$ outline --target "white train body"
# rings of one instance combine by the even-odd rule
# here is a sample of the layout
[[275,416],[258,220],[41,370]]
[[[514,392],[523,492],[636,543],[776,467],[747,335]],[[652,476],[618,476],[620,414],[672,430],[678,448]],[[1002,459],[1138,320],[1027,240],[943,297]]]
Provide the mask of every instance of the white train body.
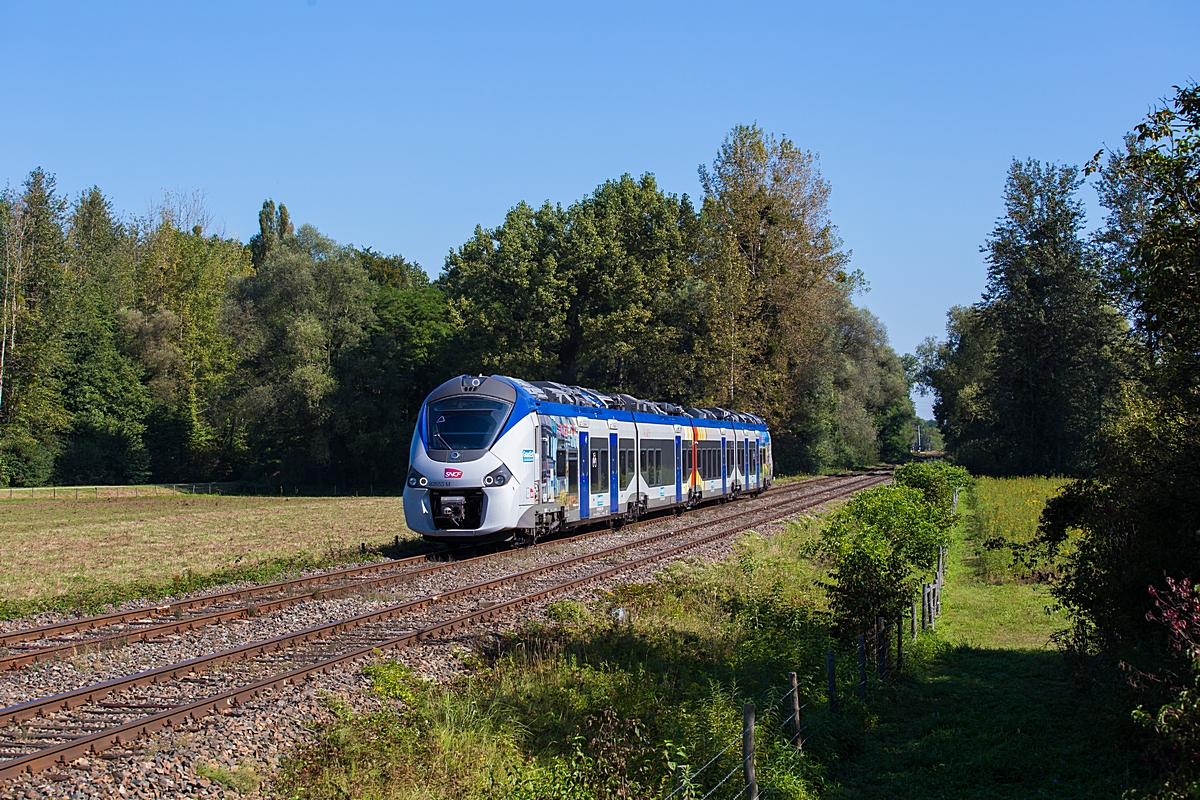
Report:
[[404,501],[407,526],[432,540],[466,543],[500,540],[518,536],[530,539],[570,527],[614,520],[631,520],[652,510],[688,508],[703,502],[763,491],[773,480],[770,434],[761,418],[722,409],[687,409],[547,382],[531,383],[495,375],[458,377],[435,389],[422,406],[412,444]]

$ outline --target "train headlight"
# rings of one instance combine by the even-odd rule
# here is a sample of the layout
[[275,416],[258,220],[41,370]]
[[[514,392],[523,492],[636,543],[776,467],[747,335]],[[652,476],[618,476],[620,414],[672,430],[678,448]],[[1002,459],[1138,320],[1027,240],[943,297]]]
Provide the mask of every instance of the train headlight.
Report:
[[502,486],[512,480],[512,473],[504,466],[502,465],[490,473],[484,478],[484,486]]
[[410,470],[409,474],[406,480],[407,486],[412,488],[421,487],[426,487],[428,484],[428,479],[415,470]]

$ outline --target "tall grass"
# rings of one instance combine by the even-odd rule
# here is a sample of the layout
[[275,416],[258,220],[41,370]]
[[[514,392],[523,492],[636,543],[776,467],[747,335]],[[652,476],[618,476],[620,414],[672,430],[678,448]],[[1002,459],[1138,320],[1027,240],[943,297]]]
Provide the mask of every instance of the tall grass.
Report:
[[1031,477],[1011,478],[993,478],[979,477],[968,496],[970,514],[967,523],[968,540],[974,552],[967,555],[980,577],[989,583],[998,584],[1013,581],[1024,582],[1039,579],[1036,571],[1014,557],[1035,540],[1041,513],[1047,500],[1057,494],[1068,481],[1062,478]]

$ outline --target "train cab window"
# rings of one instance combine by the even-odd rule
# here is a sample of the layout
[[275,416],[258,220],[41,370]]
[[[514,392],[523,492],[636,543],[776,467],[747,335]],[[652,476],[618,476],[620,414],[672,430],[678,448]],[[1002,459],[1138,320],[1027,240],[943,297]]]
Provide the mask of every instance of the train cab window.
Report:
[[590,455],[590,469],[589,473],[590,491],[597,494],[609,492],[609,462],[608,449],[604,449],[592,449]]
[[579,461],[577,452],[570,452],[568,456],[568,494],[577,495],[579,491]]
[[448,398],[430,403],[426,406],[428,450],[480,450],[489,448],[513,407],[505,401],[476,396]]

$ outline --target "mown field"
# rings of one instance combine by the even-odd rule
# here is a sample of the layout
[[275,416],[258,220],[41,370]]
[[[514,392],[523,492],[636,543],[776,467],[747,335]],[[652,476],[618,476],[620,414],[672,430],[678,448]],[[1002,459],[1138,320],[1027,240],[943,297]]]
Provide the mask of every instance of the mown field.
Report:
[[420,540],[405,527],[400,497],[290,497],[188,496],[86,500],[17,500],[0,502],[0,615],[8,616],[48,607],[94,609],[104,604],[141,596],[157,597],[241,578],[265,579],[289,570],[362,558],[363,548],[372,556],[400,540],[402,550]]
[[[796,524],[775,537],[743,536],[732,559],[719,564],[675,565],[654,584],[626,586],[589,604],[563,601],[552,606],[549,623],[531,623],[471,662],[471,672],[448,685],[426,682],[392,661],[366,668],[387,708],[380,714],[357,715],[335,706],[338,721],[285,762],[272,791],[294,798],[499,798],[533,800],[668,796],[674,789],[677,764],[689,772],[712,761],[703,779],[674,797],[699,798],[713,787],[714,776],[734,775],[710,797],[729,800],[741,790],[738,744],[742,702],[753,699],[760,709],[759,788],[770,798],[1115,798],[1147,784],[1142,733],[1107,693],[1074,680],[1052,638],[1064,624],[1043,584],[981,564],[984,547],[974,513],[1003,529],[1028,531],[1036,510],[1027,482],[983,482],[953,532],[943,614],[936,630],[908,649],[908,674],[894,687],[874,685],[865,703],[857,695],[853,655],[829,628],[823,583],[830,575],[813,548],[821,523]],[[771,708],[794,668],[807,706],[805,754],[796,755]],[[824,652],[830,646],[843,648],[839,666],[842,716],[832,716],[824,699]],[[1038,505],[1058,484],[1042,482]],[[618,606],[629,614],[626,623],[613,622]]]

